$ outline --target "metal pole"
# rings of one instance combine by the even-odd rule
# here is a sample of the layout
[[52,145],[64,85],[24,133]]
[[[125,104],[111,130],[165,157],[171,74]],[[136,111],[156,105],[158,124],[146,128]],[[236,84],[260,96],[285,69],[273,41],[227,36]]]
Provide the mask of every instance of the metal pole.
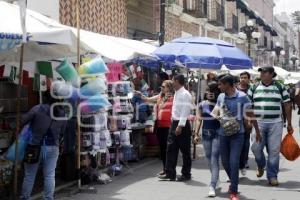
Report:
[[160,25],[159,40],[159,44],[160,46],[164,45],[165,35],[165,2],[167,1],[163,0],[160,0]]
[[[77,111],[77,163],[78,187],[80,190],[81,186],[80,168],[81,167],[80,158],[81,154],[80,153],[81,145],[81,140],[80,123],[80,112]],[[80,4],[79,5],[79,0],[76,0],[76,12],[77,30],[77,68],[79,68],[80,62],[80,12],[79,8]],[[81,100],[78,100],[78,105],[80,101]]]
[[248,56],[251,57],[251,37],[248,36]]
[[18,82],[17,97],[17,111],[16,122],[16,126],[15,139],[16,137],[15,144],[15,153],[14,172],[14,193],[13,195],[15,200],[19,199],[18,198],[18,147],[18,140],[19,132],[21,128],[20,117],[21,119],[21,113],[20,115],[21,107],[21,92],[22,88],[21,83],[22,85],[23,71],[23,67],[24,49],[24,43],[22,43],[21,47],[19,69],[19,73],[18,78],[19,78]]

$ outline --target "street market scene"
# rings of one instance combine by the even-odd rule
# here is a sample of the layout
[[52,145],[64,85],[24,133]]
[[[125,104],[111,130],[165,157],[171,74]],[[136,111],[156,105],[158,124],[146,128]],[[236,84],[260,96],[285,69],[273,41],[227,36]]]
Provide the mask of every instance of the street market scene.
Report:
[[300,192],[300,61],[300,1],[296,0],[0,0],[0,200],[7,200],[65,200],[82,199],[127,200],[152,199],[171,200],[188,199],[273,200],[298,200]]

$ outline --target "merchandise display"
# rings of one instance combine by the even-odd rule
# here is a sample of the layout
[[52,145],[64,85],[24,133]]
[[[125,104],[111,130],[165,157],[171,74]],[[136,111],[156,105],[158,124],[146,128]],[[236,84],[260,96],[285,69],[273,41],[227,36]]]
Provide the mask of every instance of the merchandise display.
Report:
[[70,64],[69,64],[67,60],[65,59],[56,69],[57,72],[62,76],[64,80],[71,83],[74,87],[79,88],[80,84],[81,81],[79,76],[77,72],[74,67]]

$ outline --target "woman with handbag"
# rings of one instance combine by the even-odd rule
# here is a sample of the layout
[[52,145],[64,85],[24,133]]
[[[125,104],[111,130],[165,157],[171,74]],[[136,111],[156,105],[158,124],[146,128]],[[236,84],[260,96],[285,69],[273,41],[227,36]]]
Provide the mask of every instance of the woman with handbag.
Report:
[[251,102],[247,95],[243,92],[238,90],[235,86],[235,77],[229,74],[221,75],[218,79],[219,88],[222,92],[217,99],[217,103],[213,110],[211,114],[220,121],[220,129],[219,133],[220,139],[220,146],[221,158],[223,166],[227,174],[230,179],[231,184],[228,191],[230,195],[230,200],[239,200],[238,194],[239,172],[239,162],[244,142],[245,129],[244,124],[244,120],[246,120],[253,124],[256,132],[256,140],[260,142],[261,137],[257,122],[254,118]]
[[204,97],[204,101],[201,102],[199,106],[197,121],[195,129],[195,133],[194,143],[198,143],[200,139],[200,128],[202,124],[202,140],[206,158],[207,158],[210,169],[211,175],[211,182],[209,186],[209,194],[208,192],[209,197],[215,197],[216,193],[215,191],[219,178],[219,157],[220,153],[219,149],[220,149],[219,137],[218,133],[220,125],[218,120],[214,119],[210,114],[213,109],[217,99],[220,93],[217,82],[213,81],[209,82]]
[[[159,96],[155,105],[156,114],[155,131],[156,134],[159,142],[160,148],[160,156],[162,160],[163,164],[163,170],[157,175],[161,176],[165,175],[166,156],[168,133],[169,135],[169,130],[171,126],[171,119],[173,100],[174,91],[173,87],[172,82],[171,80],[167,80],[162,83],[161,90],[161,92]],[[149,98],[142,96],[142,99],[146,102],[151,102],[151,98]]]
[[44,183],[44,190],[43,199],[52,200],[54,199],[55,180],[55,170],[59,153],[59,140],[60,136],[64,133],[66,125],[65,114],[64,110],[58,105],[53,106],[54,103],[58,102],[58,99],[54,99],[48,91],[43,94],[43,103],[33,107],[32,109],[21,118],[21,125],[30,124],[32,131],[32,137],[26,149],[24,160],[24,165],[25,171],[20,200],[26,200],[30,199],[30,197],[34,183],[36,174],[40,163],[42,163],[43,167]]

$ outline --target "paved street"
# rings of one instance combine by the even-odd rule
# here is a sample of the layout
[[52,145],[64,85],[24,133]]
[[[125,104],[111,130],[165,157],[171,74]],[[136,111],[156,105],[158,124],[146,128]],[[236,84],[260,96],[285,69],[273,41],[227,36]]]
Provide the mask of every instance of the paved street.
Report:
[[[155,174],[161,170],[161,165],[159,160],[151,160],[142,165],[137,168],[133,169],[133,173],[129,173],[118,178],[118,179],[107,185],[101,185],[97,186],[98,192],[97,194],[78,194],[74,195],[64,194],[59,194],[58,199],[62,200],[75,199],[100,200],[98,199],[109,200],[146,200],[150,199],[161,200],[178,200],[187,199],[185,200],[207,199],[208,185],[210,177],[210,174],[203,156],[203,151],[200,146],[198,150],[198,156],[197,160],[193,162],[193,177],[192,181],[186,183],[172,182],[162,182],[157,179]],[[279,175],[280,185],[281,186],[273,188],[267,185],[266,177],[258,180],[255,174],[255,165],[252,153],[250,156],[250,168],[247,173],[247,177],[241,177],[239,190],[241,199],[250,200],[298,200],[300,196],[300,159],[294,162],[290,162],[281,157],[281,171]],[[221,181],[220,188],[217,192],[217,196],[216,199],[228,199],[227,190],[229,185],[226,181],[226,176],[224,170],[222,170],[220,181]],[[294,119],[294,127],[296,131],[297,140],[300,141],[298,125],[298,119]],[[180,173],[180,168],[177,169]]]

